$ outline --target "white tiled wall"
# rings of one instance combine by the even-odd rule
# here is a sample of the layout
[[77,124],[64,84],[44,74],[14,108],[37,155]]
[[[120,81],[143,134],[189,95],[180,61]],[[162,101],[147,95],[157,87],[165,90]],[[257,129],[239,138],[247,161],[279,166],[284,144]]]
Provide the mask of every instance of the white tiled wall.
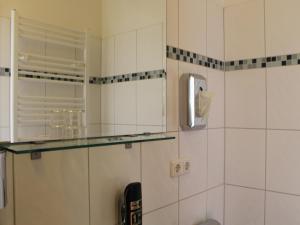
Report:
[[[92,188],[89,193],[92,197],[90,202],[91,212],[91,222],[97,224],[105,221],[107,225],[116,225],[116,218],[117,194],[128,182],[141,180],[143,184],[144,206],[144,224],[159,225],[193,225],[203,221],[207,218],[218,219],[223,225],[224,211],[224,77],[224,72],[211,70],[201,66],[197,66],[168,59],[167,102],[167,129],[170,135],[176,136],[176,140],[135,145],[133,151],[124,151],[124,146],[90,150],[89,154],[91,174],[95,179],[91,180]],[[223,46],[223,13],[221,0],[167,0],[168,24],[168,34],[167,41],[171,46],[179,47],[216,58],[224,61]],[[214,98],[208,128],[198,131],[181,131],[179,126],[178,89],[178,81],[183,72],[197,72],[208,78],[208,88],[214,92]],[[116,101],[120,94],[115,85],[103,85],[100,91],[90,85],[90,96],[100,96],[102,106],[100,110],[101,114],[101,132],[110,135],[128,128],[135,129],[141,129],[126,123],[116,126],[112,126],[115,122],[115,118],[122,120],[124,117],[115,113],[116,104],[109,104],[110,100]],[[123,44],[117,37],[105,39],[102,43],[102,59],[106,62],[102,69],[102,75],[113,75],[117,73],[116,65],[133,68],[134,61],[131,65],[125,65],[119,57],[116,62],[116,47]],[[170,178],[169,162],[179,157],[190,159],[192,163],[190,173],[179,178]],[[91,98],[90,103],[93,107],[89,121],[92,128],[97,131],[97,126],[99,109],[97,100]],[[145,97],[150,103],[152,100],[146,86],[142,83],[135,90],[147,90],[141,94],[140,102],[145,104]],[[149,31],[145,30],[135,37],[141,38],[143,42],[155,39],[151,36],[146,35]],[[148,65],[143,61],[138,62],[137,69]],[[156,112],[154,110],[152,121],[157,122]],[[140,111],[150,109],[145,107],[140,107]],[[128,35],[128,39],[134,38],[134,34]],[[144,122],[145,118],[136,116],[140,120]],[[152,54],[142,59],[152,58]],[[155,84],[158,89],[161,84]],[[123,45],[122,49],[128,47]],[[156,30],[155,26],[151,29]]]
[[[240,71],[226,72],[225,100],[226,130],[225,141],[226,145],[225,152],[226,173],[225,178],[226,184],[225,225],[246,224],[264,225],[299,224],[300,219],[299,214],[300,203],[299,198],[299,193],[300,186],[298,173],[299,169],[299,131],[300,127],[299,118],[300,111],[299,98],[299,80],[300,66],[287,66],[262,69],[253,69]],[[282,1],[278,0],[230,0],[225,8],[225,52],[226,60],[271,56],[296,53],[300,53],[299,40],[299,30],[297,26],[300,16],[297,11],[300,6],[297,0]]]
[[[165,99],[166,85],[164,79],[152,79],[148,80],[125,82],[112,84],[102,85],[101,106],[101,115],[102,131],[111,126],[110,130],[116,135],[124,134],[150,132],[160,132],[165,131],[165,122],[166,118],[165,105]],[[164,69],[164,57],[165,53],[163,24],[159,23],[145,27],[136,30],[118,34],[112,37],[105,37],[102,42],[102,76],[124,75],[124,74],[157,70]],[[107,135],[106,131],[101,135]]]

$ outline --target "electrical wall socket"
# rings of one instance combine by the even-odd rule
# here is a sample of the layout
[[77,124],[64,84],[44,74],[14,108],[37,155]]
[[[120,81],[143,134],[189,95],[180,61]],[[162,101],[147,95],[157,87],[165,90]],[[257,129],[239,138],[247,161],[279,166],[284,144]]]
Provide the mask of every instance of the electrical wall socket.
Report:
[[191,164],[190,160],[183,159],[179,159],[175,161],[173,161],[171,162],[170,167],[171,177],[177,177],[181,176],[190,172],[191,168]]

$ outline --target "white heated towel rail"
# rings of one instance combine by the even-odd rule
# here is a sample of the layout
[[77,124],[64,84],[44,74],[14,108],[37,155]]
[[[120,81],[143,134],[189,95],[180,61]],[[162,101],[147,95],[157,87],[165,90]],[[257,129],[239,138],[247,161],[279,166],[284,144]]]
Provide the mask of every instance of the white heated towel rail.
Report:
[[[20,127],[45,126],[44,130],[48,129],[51,122],[51,116],[58,112],[73,112],[75,119],[80,120],[79,116],[83,116],[83,127],[86,127],[86,87],[88,81],[86,71],[87,40],[88,40],[86,32],[81,32],[53,25],[43,23],[18,16],[16,10],[12,10],[11,15],[11,76],[10,101],[11,119],[10,117],[11,142],[16,142],[24,140],[25,138],[21,136],[19,131]],[[41,83],[55,85],[62,85],[76,88],[76,97],[73,98],[55,93],[55,97],[51,97],[44,93],[43,95],[29,95],[21,88],[24,81],[33,83]],[[45,54],[38,54],[35,52],[25,52],[20,46],[22,40],[29,40],[32,42],[42,44],[50,48],[52,47],[64,49],[71,49],[83,56],[81,60],[59,57],[49,56]],[[38,138],[26,136],[26,139],[30,140],[42,139],[42,133]],[[78,132],[82,135],[86,135],[86,130]],[[72,129],[81,129],[83,128],[74,126]]]

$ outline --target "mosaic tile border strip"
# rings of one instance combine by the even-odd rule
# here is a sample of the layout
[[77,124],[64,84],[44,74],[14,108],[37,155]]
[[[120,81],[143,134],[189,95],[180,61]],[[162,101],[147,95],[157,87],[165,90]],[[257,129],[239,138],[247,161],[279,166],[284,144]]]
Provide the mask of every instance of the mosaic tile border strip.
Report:
[[215,59],[205,56],[189,51],[174,47],[171,46],[167,46],[167,58],[168,58],[189,63],[206,67],[219,70],[224,71],[224,61]]
[[292,54],[276,56],[265,57],[248,59],[229,61],[228,60],[225,64],[226,71],[244,70],[251,69],[267,68],[276,67],[288,66],[295,65],[300,65],[300,53],[296,54]]
[[[25,74],[19,74],[19,77],[26,78],[38,79],[43,80],[63,81],[80,83],[84,83],[84,81],[83,80],[79,80],[70,78],[62,78],[52,73],[41,72],[39,71],[35,71],[19,70],[20,71],[21,71]],[[34,74],[31,72],[39,72],[39,75]],[[43,74],[48,75],[53,75],[51,76],[43,76]],[[80,77],[75,75],[74,75],[74,77]],[[63,75],[65,74],[61,74],[59,75]],[[69,74],[68,76],[70,76]],[[29,74],[26,74],[27,73]]]
[[100,84],[104,85],[105,84],[109,84],[125,82],[140,80],[154,79],[161,78],[166,78],[166,74],[165,70],[155,70],[153,71],[147,71],[143,72],[126,74],[122,75],[111,76],[103,77],[90,77],[89,82],[91,84]]
[[168,58],[197,65],[204,66],[209,68],[216,69],[223,71],[231,71],[242,70],[255,69],[266,68],[287,66],[296,65],[300,65],[300,53],[294,54],[282,55],[256,58],[227,61],[226,62],[219,60],[214,59],[195,53],[185,50],[171,46],[167,46],[167,56]]

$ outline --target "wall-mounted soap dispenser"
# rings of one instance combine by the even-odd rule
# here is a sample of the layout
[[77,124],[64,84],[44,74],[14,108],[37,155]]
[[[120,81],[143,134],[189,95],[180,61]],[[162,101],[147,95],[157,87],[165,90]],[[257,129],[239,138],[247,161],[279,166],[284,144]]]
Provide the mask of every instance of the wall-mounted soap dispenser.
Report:
[[207,84],[206,79],[202,75],[194,74],[188,73],[190,74],[183,74],[180,79],[180,88],[179,92],[180,100],[180,125],[183,130],[198,129],[202,129],[206,127],[207,123],[207,119],[211,101],[211,94],[207,92]]

